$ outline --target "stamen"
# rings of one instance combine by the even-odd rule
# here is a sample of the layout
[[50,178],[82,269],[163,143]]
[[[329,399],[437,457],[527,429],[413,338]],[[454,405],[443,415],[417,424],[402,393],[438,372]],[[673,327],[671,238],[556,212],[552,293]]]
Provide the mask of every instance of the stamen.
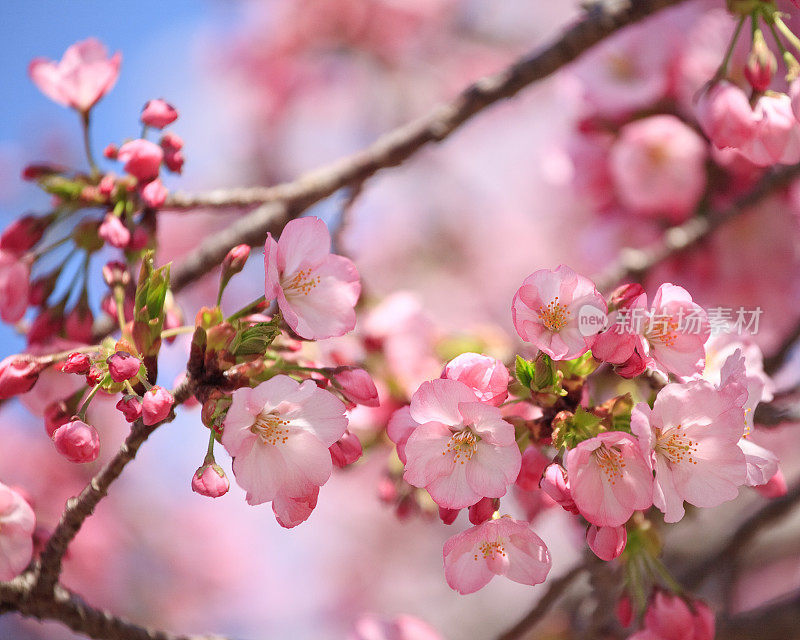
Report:
[[479,545],[478,550],[474,555],[474,560],[485,559],[491,559],[493,560],[498,557],[506,558],[506,554],[503,540],[499,539],[493,542],[485,541]]
[[620,451],[614,447],[607,448],[605,444],[601,444],[593,453],[597,462],[610,484],[614,485],[617,479],[622,479],[626,464],[625,460]]
[[282,282],[282,286],[285,295],[289,296],[294,295],[306,295],[321,282],[321,276],[312,276],[313,268],[299,270],[289,281]]
[[565,326],[569,320],[571,313],[566,306],[558,302],[558,295],[552,301],[545,306],[540,306],[537,311],[540,320],[545,327],[550,331],[557,332]]
[[679,464],[685,461],[691,464],[698,464],[692,454],[696,453],[698,443],[687,437],[682,431],[682,426],[678,425],[677,427],[667,430],[663,435],[659,435],[655,448],[657,452],[664,456],[673,464]]
[[285,428],[290,424],[290,421],[282,419],[277,415],[273,413],[267,413],[261,412],[256,419],[250,430],[260,438],[263,444],[269,444],[275,446],[286,443],[289,433],[289,429]]
[[679,323],[675,320],[671,318],[667,320],[661,319],[654,321],[650,321],[646,332],[646,336],[649,341],[663,344],[666,348],[673,348],[678,337],[677,331],[679,327]]
[[463,464],[467,461],[471,460],[477,451],[477,444],[480,438],[467,429],[454,434],[448,442],[446,447],[442,454],[455,453],[454,460]]

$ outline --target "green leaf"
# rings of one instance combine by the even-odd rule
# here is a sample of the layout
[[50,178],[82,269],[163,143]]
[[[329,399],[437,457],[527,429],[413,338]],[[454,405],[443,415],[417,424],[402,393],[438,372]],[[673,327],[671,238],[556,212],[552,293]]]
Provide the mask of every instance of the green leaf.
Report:
[[516,357],[515,376],[521,385],[527,389],[531,389],[531,383],[534,377],[535,371],[535,366],[533,362],[528,361],[517,355]]

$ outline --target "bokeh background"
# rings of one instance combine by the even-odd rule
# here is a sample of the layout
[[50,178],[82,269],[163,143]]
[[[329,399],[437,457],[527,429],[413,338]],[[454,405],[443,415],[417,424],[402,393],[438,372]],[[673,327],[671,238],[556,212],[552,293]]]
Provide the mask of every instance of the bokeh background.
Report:
[[[138,112],[148,99],[162,97],[177,107],[181,117],[171,128],[186,141],[184,175],[166,179],[168,188],[189,191],[280,182],[363,147],[381,134],[453,96],[471,81],[502,67],[557,34],[580,10],[576,2],[453,0],[329,0],[65,2],[3,2],[0,13],[0,202],[2,225],[25,212],[47,210],[47,197],[18,177],[25,164],[44,160],[80,167],[84,164],[77,115],[45,99],[26,76],[27,64],[37,55],[57,60],[69,44],[93,35],[124,56],[119,82],[93,111],[93,148],[139,135]],[[489,639],[523,615],[542,591],[498,579],[475,595],[460,597],[447,587],[442,570],[441,543],[466,525],[465,513],[452,528],[422,516],[400,520],[377,496],[390,448],[378,446],[357,466],[335,473],[310,520],[292,531],[279,528],[268,506],[248,507],[239,488],[213,502],[190,492],[189,479],[205,453],[207,434],[195,407],[155,433],[79,535],[67,560],[65,581],[92,602],[151,626],[182,632],[224,632],[234,638],[342,639],[362,612],[416,614],[449,638]],[[589,111],[602,109],[597,78],[613,63],[611,54],[601,52],[475,118],[453,137],[370,181],[344,216],[342,193],[311,209],[335,229],[338,250],[354,259],[363,276],[365,312],[356,331],[363,336],[388,317],[407,316],[408,334],[397,337],[395,372],[410,393],[421,380],[439,375],[443,358],[460,341],[506,357],[518,347],[510,316],[510,299],[523,278],[535,269],[565,263],[590,276],[611,260],[621,248],[655,239],[670,221],[611,206],[593,188],[595,162],[579,133]],[[758,343],[769,353],[800,315],[797,209],[791,193],[768,201],[689,254],[664,264],[647,284],[669,281],[684,285],[705,306],[763,307]],[[689,114],[692,95],[714,71],[732,24],[716,1],[698,0],[643,25],[648,73],[660,78],[651,100],[670,96],[673,112]],[[23,488],[32,499],[43,531],[55,524],[65,499],[80,489],[99,463],[77,467],[57,457],[38,417],[51,380],[41,379],[33,397],[1,407],[0,479]],[[192,211],[160,214],[159,261],[175,260],[241,211]],[[565,572],[578,555],[583,536],[558,509],[539,514],[533,526],[554,553],[553,577]],[[800,585],[800,562],[790,553],[776,559],[775,572],[762,565],[757,589],[741,590],[735,606],[747,609]],[[225,297],[230,311],[263,293],[263,266],[258,250]],[[22,640],[71,638],[61,627],[2,616],[0,637]],[[102,437],[101,461],[111,455],[126,432],[110,401],[91,408]],[[189,320],[217,289],[214,275],[183,293],[178,301]],[[720,535],[739,513],[765,499],[744,489],[741,500],[710,515]],[[790,425],[769,432],[762,441],[787,452],[784,470],[791,484],[795,438]],[[160,382],[170,386],[185,362],[186,339],[169,346]],[[387,412],[358,410],[352,421],[363,433],[381,429]],[[699,553],[696,532],[712,525],[701,517],[687,524],[674,538]],[[24,339],[4,325],[0,329],[1,356],[24,349]],[[328,349],[359,355],[359,341],[342,340]],[[791,550],[792,527],[790,523],[782,548]],[[99,309],[100,286],[90,302]],[[121,170],[103,159],[104,169]]]

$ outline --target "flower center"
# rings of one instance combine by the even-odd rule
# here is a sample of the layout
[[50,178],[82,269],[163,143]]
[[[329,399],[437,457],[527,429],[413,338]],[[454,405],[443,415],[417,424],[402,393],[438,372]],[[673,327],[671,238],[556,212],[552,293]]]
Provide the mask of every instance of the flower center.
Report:
[[499,539],[495,541],[484,541],[479,545],[478,550],[474,555],[474,560],[485,559],[493,560],[499,557],[505,558],[506,554],[503,540]]
[[697,443],[686,436],[682,431],[682,426],[679,425],[673,429],[669,429],[664,435],[659,434],[656,446],[656,451],[665,457],[673,464],[678,464],[685,461],[691,464],[698,464],[692,455],[697,452]]
[[455,454],[454,460],[463,464],[467,461],[471,460],[477,451],[477,445],[480,438],[469,430],[465,430],[454,433],[448,442],[445,451],[441,454],[446,456],[449,452]]
[[647,326],[646,337],[651,342],[656,342],[661,344],[668,348],[673,348],[678,337],[677,331],[679,327],[679,323],[674,318],[660,318],[658,319],[651,319]]
[[556,332],[563,328],[567,323],[571,314],[565,305],[558,302],[559,299],[557,295],[552,301],[545,306],[540,306],[537,311],[540,320],[545,327],[551,331]]
[[609,482],[614,485],[617,479],[622,479],[626,463],[621,452],[616,447],[607,447],[602,443],[593,453],[597,463]]
[[321,279],[319,275],[312,275],[314,269],[310,268],[300,270],[290,279],[282,283],[282,287],[285,295],[306,295],[320,283]]
[[257,417],[250,429],[252,433],[258,436],[263,444],[269,444],[275,446],[286,443],[289,433],[289,429],[285,428],[291,423],[287,420],[281,419],[277,414],[261,412]]

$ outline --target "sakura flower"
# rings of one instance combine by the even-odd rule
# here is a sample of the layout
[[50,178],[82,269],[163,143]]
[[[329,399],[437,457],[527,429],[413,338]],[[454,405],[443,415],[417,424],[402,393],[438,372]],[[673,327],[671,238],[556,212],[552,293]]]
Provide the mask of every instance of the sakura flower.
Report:
[[575,505],[586,520],[600,527],[615,527],[623,525],[635,511],[649,508],[653,502],[653,482],[651,468],[634,437],[624,432],[606,432],[582,442],[568,452],[566,458],[566,469],[569,480],[569,490]]
[[68,460],[75,463],[85,463],[94,461],[99,453],[100,443],[98,433],[94,427],[75,417],[70,421],[57,428],[52,436],[53,441],[58,452]]
[[503,363],[492,357],[475,353],[462,353],[447,364],[444,369],[441,377],[462,382],[472,389],[479,400],[495,406],[500,406],[508,396],[508,388],[510,377],[508,370]]
[[463,595],[472,593],[482,588],[496,575],[501,575],[521,584],[534,585],[544,582],[551,567],[550,555],[545,544],[529,527],[527,523],[504,516],[497,519],[486,521],[448,539],[444,546],[444,562],[445,576],[449,586]]
[[705,133],[717,148],[739,148],[750,140],[755,133],[757,121],[749,102],[747,95],[738,87],[726,81],[717,83],[701,96],[697,104],[697,115],[698,122]]
[[70,46],[58,63],[40,58],[32,60],[28,69],[30,77],[44,94],[61,105],[73,108],[82,113],[87,113],[114,85],[118,77],[121,58],[121,53],[115,53],[110,59],[104,45],[93,37]]
[[745,483],[747,472],[745,456],[738,444],[744,430],[744,418],[742,406],[704,380],[695,380],[684,384],[667,384],[658,394],[652,409],[645,403],[638,403],[632,411],[631,428],[638,438],[642,450],[655,470],[653,504],[664,513],[665,522],[678,522],[684,515],[683,501],[699,507],[714,507],[737,496],[739,486]]
[[155,384],[148,390],[144,394],[142,401],[142,419],[144,424],[150,426],[162,421],[168,416],[174,403],[174,399],[171,393],[167,390]]
[[329,392],[321,389],[311,380],[300,383],[284,375],[277,375],[254,388],[242,388],[233,392],[231,405],[225,418],[222,444],[233,458],[233,471],[237,482],[247,493],[247,502],[252,505],[275,500],[276,516],[280,511],[286,521],[297,519],[297,509],[304,510],[310,503],[312,493],[327,481],[333,471],[329,448],[344,435],[347,424],[344,404]]
[[567,481],[566,472],[560,465],[553,463],[544,470],[542,478],[540,482],[540,489],[546,494],[555,502],[568,512],[576,514],[580,513],[572,497],[568,480]]
[[0,249],[0,317],[4,322],[11,323],[19,321],[23,316],[28,306],[29,298],[30,265],[27,260],[21,259],[13,253]]
[[400,460],[405,464],[407,460],[405,450],[406,445],[409,438],[414,431],[419,425],[411,416],[409,405],[395,411],[392,415],[387,425],[387,436],[396,446],[397,453]]
[[318,218],[307,217],[289,221],[276,242],[269,233],[265,245],[265,286],[267,299],[276,299],[286,322],[301,337],[316,340],[344,335],[355,327],[355,307],[361,288],[357,270],[349,259],[330,253],[330,235],[324,222]]
[[531,343],[556,360],[569,360],[584,354],[590,347],[597,332],[602,328],[607,308],[604,300],[590,280],[576,273],[567,266],[561,265],[555,270],[539,270],[528,276],[515,294],[512,305],[512,316],[515,328],[522,339]]
[[406,615],[400,615],[390,619],[384,618],[374,615],[364,615],[357,620],[352,631],[347,640],[443,640],[441,636],[430,626],[417,618]]
[[160,179],[157,178],[152,180],[142,187],[140,193],[143,202],[147,207],[154,208],[158,208],[165,204],[168,193],[166,188],[163,184]]
[[0,482],[0,580],[7,581],[12,579],[21,573],[31,561],[33,552],[33,534],[35,527],[35,515],[29,504],[18,492]]
[[498,498],[505,494],[508,486],[516,480],[521,464],[521,455],[517,445],[513,426],[503,420],[499,409],[478,401],[471,389],[461,382],[443,379],[423,383],[411,399],[410,417],[419,424],[410,435],[405,446],[406,461],[404,479],[412,485],[427,489],[434,501],[441,506],[456,509],[473,505],[483,497]]
[[160,165],[163,159],[163,150],[159,145],[144,139],[137,139],[125,143],[120,148],[117,156],[120,161],[125,163],[124,167],[125,171],[144,183],[150,181],[158,176]]
[[161,129],[178,119],[178,112],[172,105],[161,99],[149,100],[142,109],[141,120],[144,125]]
[[108,213],[98,228],[98,235],[108,244],[117,248],[124,248],[128,245],[131,235],[130,231],[120,219],[120,218],[112,213]]
[[215,498],[220,497],[228,492],[230,484],[228,479],[222,468],[218,465],[214,463],[202,465],[192,476],[191,487],[194,492],[207,497]]
[[776,94],[768,93],[759,98],[754,110],[756,125],[752,136],[737,149],[747,160],[758,166],[771,166],[775,164],[793,164],[800,161],[800,124],[792,113],[791,99],[785,94]]

